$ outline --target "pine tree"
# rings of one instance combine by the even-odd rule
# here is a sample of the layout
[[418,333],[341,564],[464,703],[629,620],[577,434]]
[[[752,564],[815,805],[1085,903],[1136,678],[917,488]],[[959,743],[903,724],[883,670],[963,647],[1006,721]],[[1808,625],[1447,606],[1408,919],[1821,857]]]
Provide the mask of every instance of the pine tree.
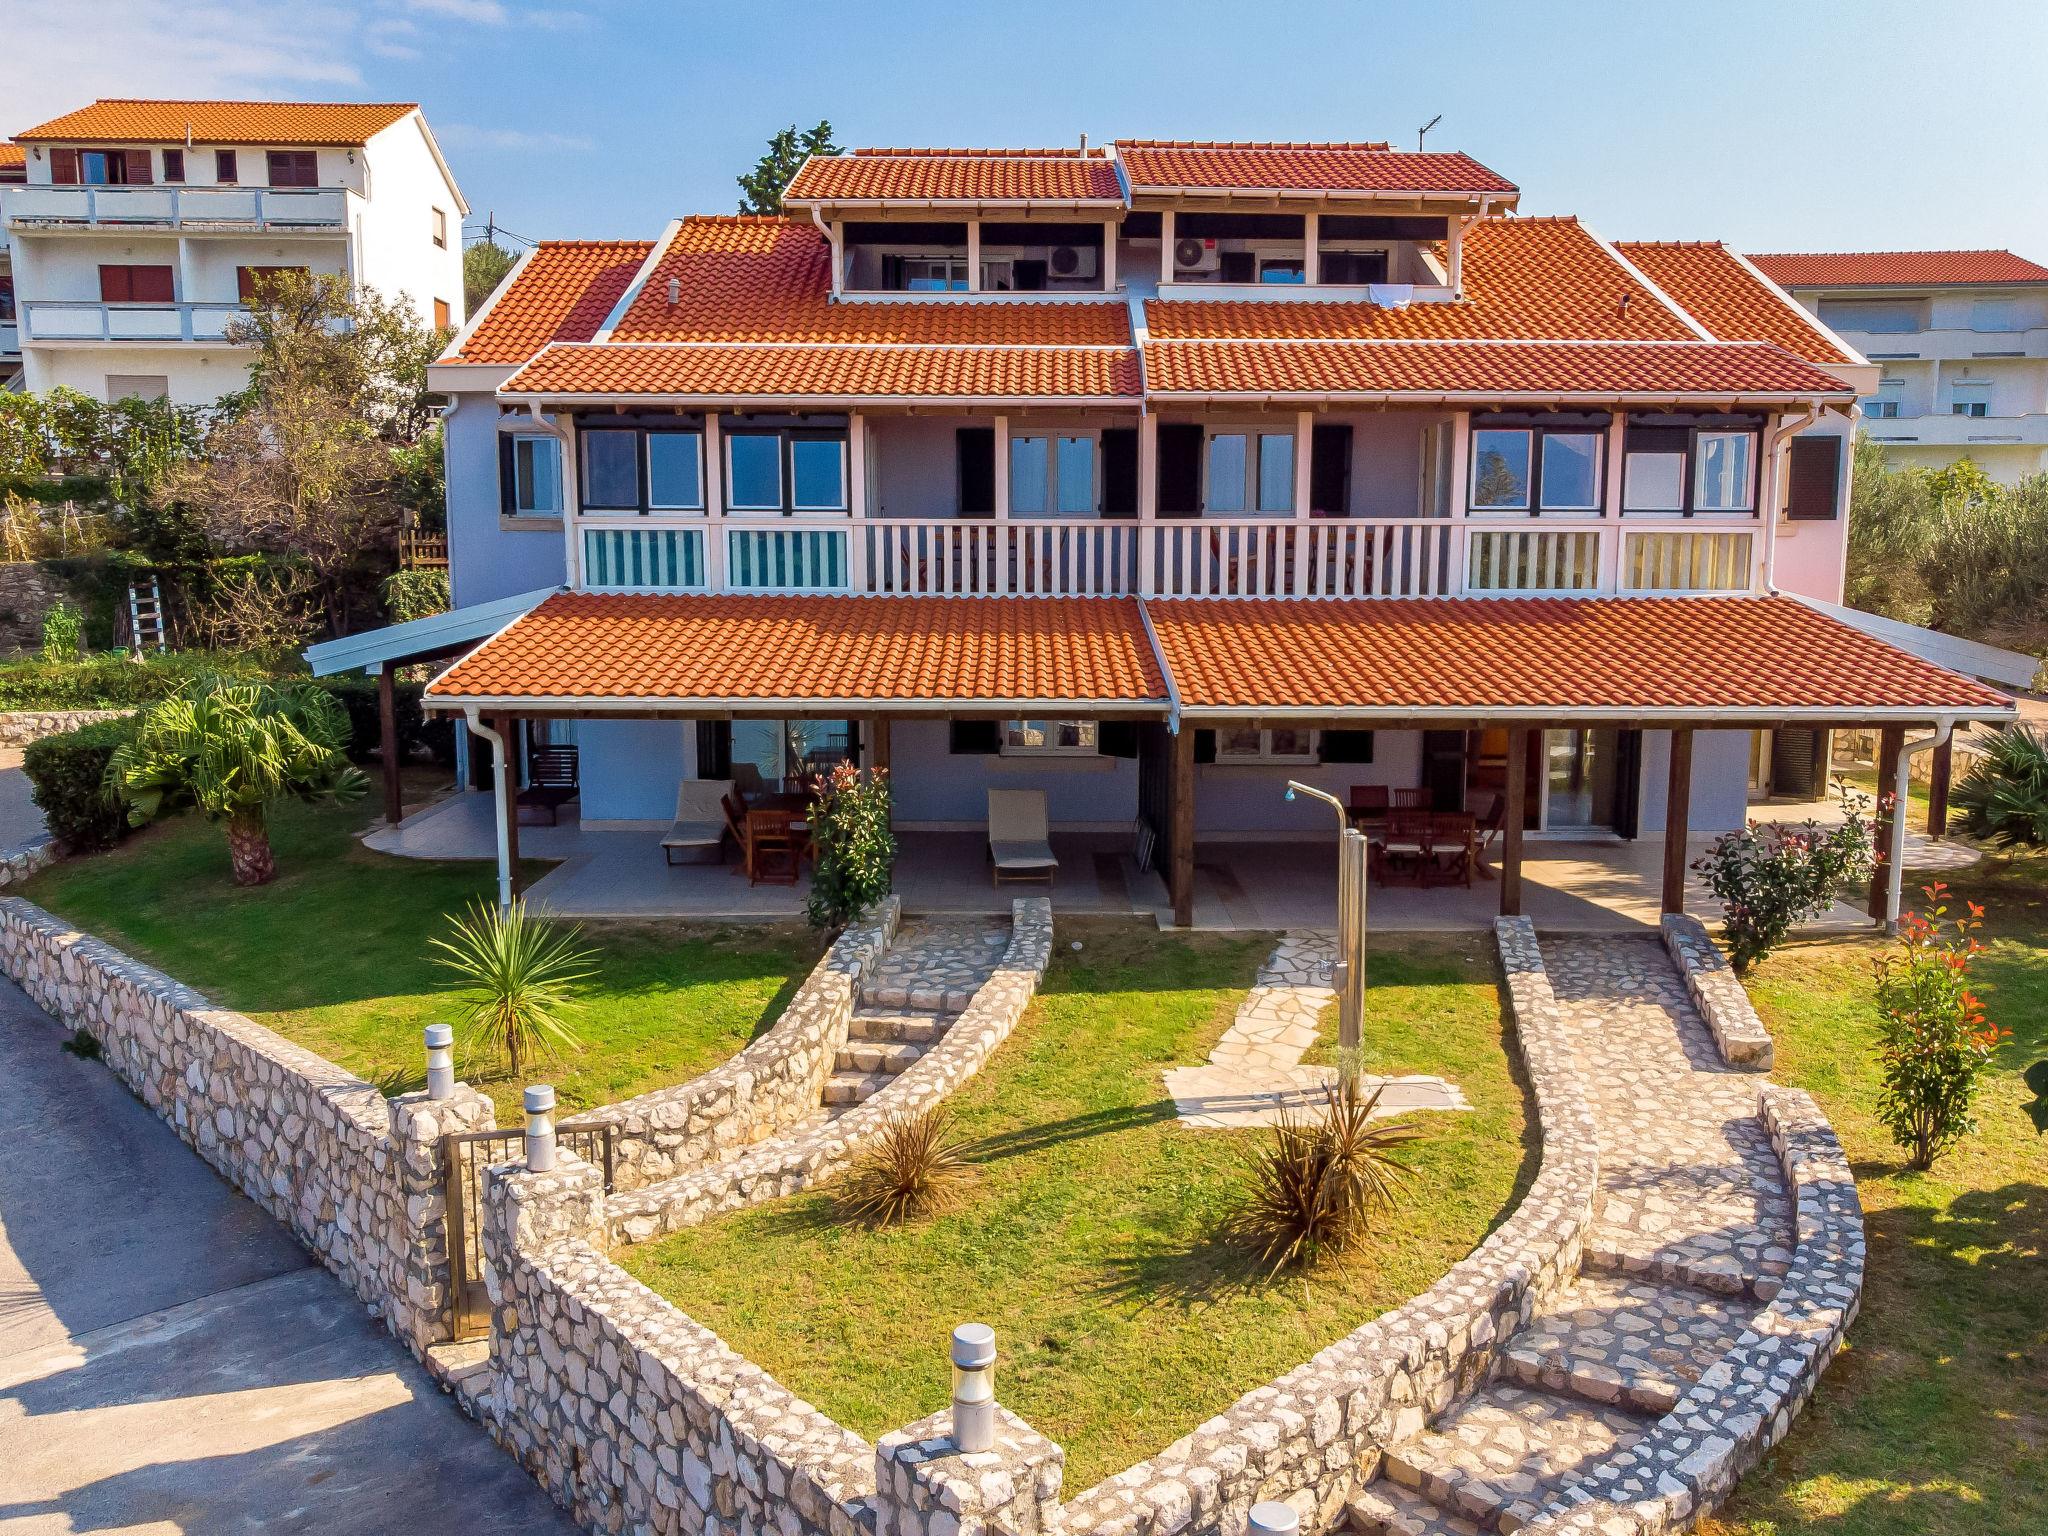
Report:
[[829,121],[821,120],[815,127],[801,132],[794,124],[772,136],[766,152],[748,173],[736,179],[743,193],[738,210],[744,214],[777,214],[781,212],[783,193],[808,156],[839,154],[841,149],[832,142],[832,128]]

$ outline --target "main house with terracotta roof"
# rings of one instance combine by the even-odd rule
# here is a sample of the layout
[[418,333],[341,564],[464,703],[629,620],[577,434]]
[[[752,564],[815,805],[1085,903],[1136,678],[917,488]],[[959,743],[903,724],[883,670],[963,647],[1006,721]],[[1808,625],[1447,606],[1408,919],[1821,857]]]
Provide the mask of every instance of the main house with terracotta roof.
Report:
[[2006,484],[2048,469],[2048,267],[2005,250],[1927,250],[1919,251],[1765,254],[1750,260],[1880,369],[1875,391],[1860,402],[1863,429],[1895,464],[1940,467],[1967,456]]
[[332,103],[104,99],[13,135],[21,174],[0,190],[0,215],[11,280],[11,307],[26,390],[66,386],[96,398],[162,397],[204,405],[246,383],[247,355],[227,341],[225,329],[263,278],[282,270],[337,274],[409,302],[423,324],[457,326],[464,320],[461,229],[468,207],[418,107],[410,103]]
[[[1753,792],[1817,790],[1829,728],[1873,725],[1909,748],[2011,704],[1934,638],[1875,634],[1841,608],[1850,425],[1878,372],[1849,342],[1721,244],[1616,243],[1575,218],[1519,217],[1516,184],[1464,154],[1404,154],[1381,144],[1121,142],[1102,147],[998,150],[870,149],[808,160],[778,217],[687,216],[646,238],[542,243],[431,369],[444,392],[454,615],[318,657],[335,668],[457,655],[428,688],[428,708],[460,713],[516,776],[536,743],[577,745],[583,827],[666,827],[682,780],[748,775],[788,787],[839,756],[891,767],[899,828],[981,827],[992,788],[1042,790],[1054,832],[1124,835],[1185,923],[1195,912],[1198,846],[1326,838],[1326,823],[1281,793],[1290,776],[1346,798],[1402,789],[1447,812],[1495,806],[1504,825],[1503,908],[1516,909],[1523,837],[1671,835],[1666,900],[1679,900],[1685,833],[1739,825]],[[517,829],[507,825],[499,856],[509,889]]]

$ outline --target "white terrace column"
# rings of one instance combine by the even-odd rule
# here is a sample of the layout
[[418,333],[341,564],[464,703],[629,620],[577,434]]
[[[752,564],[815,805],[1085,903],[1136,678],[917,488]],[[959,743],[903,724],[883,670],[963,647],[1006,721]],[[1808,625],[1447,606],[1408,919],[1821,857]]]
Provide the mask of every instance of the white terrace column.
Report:
[[978,219],[967,221],[967,274],[968,292],[975,293],[981,292],[981,223]]
[[1319,284],[1319,212],[1312,211],[1303,215],[1304,249],[1304,284],[1312,286]]
[[704,416],[706,577],[707,589],[712,592],[725,591],[727,575],[726,545],[724,515],[725,499],[721,417],[716,410],[708,410]]
[[1161,211],[1161,231],[1160,284],[1164,286],[1172,281],[1174,273],[1173,250],[1175,239],[1175,211],[1169,208]]

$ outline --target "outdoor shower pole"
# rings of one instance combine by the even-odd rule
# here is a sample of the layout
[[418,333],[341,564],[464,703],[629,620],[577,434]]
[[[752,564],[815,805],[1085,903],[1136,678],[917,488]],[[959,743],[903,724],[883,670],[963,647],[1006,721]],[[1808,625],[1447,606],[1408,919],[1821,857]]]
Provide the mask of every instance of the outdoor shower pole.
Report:
[[1344,804],[1328,792],[1291,780],[1286,784],[1286,798],[1292,800],[1300,793],[1327,803],[1337,816],[1340,830],[1338,877],[1337,947],[1332,979],[1339,1006],[1339,1038],[1341,1070],[1348,1086],[1355,1086],[1362,1072],[1362,1015],[1366,976],[1365,935],[1368,878],[1366,837],[1351,825]]

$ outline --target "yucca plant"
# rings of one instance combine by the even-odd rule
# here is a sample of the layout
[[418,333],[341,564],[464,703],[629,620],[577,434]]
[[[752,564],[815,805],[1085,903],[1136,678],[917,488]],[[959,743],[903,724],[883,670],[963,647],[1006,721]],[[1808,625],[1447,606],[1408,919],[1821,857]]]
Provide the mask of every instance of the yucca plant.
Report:
[[575,945],[581,929],[565,930],[530,913],[522,900],[503,908],[479,901],[463,917],[450,917],[450,937],[431,939],[439,963],[466,981],[468,1034],[504,1060],[512,1078],[519,1081],[528,1062],[579,1046],[562,1016],[580,1006],[572,993],[576,985],[595,974],[596,952]]
[[1953,798],[1966,830],[1974,836],[1987,837],[2003,847],[2048,845],[2048,736],[2016,724],[1997,734],[1957,786]]
[[900,1111],[890,1116],[876,1140],[859,1154],[837,1193],[838,1206],[848,1218],[878,1226],[900,1225],[956,1206],[973,1171],[960,1146],[951,1137],[951,1116],[942,1104],[918,1112]]
[[1381,1087],[1362,1090],[1347,1075],[1339,1084],[1327,1086],[1321,1113],[1283,1113],[1270,1138],[1247,1157],[1248,1187],[1243,1203],[1227,1222],[1226,1234],[1251,1249],[1269,1279],[1286,1267],[1307,1269],[1352,1251],[1368,1232],[1373,1218],[1393,1209],[1410,1171],[1389,1152],[1420,1137],[1418,1128],[1402,1120],[1374,1120]]

